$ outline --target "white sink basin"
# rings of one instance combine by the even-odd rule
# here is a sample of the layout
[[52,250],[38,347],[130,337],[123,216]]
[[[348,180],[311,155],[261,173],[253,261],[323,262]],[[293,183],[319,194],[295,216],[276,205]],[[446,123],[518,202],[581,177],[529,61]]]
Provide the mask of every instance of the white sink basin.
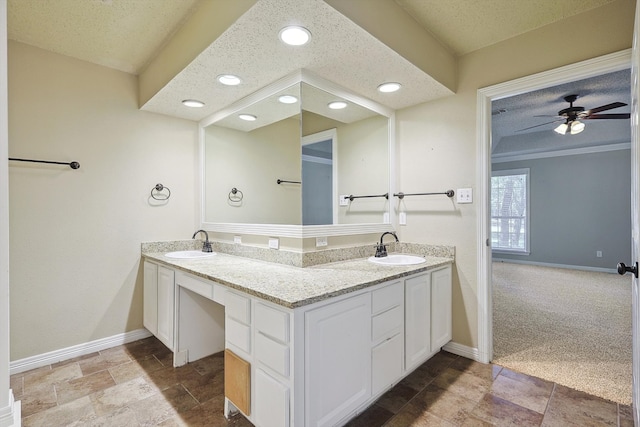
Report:
[[402,254],[391,254],[385,257],[372,257],[368,258],[368,261],[377,264],[391,266],[399,266],[414,265],[423,263],[426,261],[425,258],[419,256]]
[[200,250],[185,250],[183,251],[178,251],[166,253],[165,256],[169,258],[180,259],[191,259],[208,258],[217,254],[213,252],[203,252]]

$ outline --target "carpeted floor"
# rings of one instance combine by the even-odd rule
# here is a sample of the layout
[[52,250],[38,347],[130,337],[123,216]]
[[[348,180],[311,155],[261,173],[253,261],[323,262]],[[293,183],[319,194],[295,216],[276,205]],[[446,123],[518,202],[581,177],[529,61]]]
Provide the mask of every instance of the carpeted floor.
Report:
[[632,389],[631,276],[498,262],[493,262],[493,305],[494,363],[510,369],[551,381],[623,404],[631,404]]

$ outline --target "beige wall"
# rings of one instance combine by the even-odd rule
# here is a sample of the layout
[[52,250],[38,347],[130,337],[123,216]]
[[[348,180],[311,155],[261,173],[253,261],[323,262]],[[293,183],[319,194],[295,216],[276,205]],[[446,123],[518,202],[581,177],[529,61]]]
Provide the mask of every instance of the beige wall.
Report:
[[[389,184],[389,147],[388,143],[389,135],[388,117],[376,116],[349,124],[342,125],[337,128],[338,148],[337,158],[338,162],[338,195],[374,195],[388,193]],[[383,223],[383,212],[387,212],[389,208],[389,201],[384,198],[365,198],[353,200],[348,206],[339,208],[338,224]]]
[[[9,156],[16,157],[80,162],[81,169],[11,162],[9,170],[10,190],[10,261],[11,361],[142,328],[142,277],[140,265],[140,242],[190,238],[196,227],[195,191],[197,140],[197,123],[140,111],[137,107],[137,80],[135,76],[44,51],[19,43],[9,42]],[[166,205],[154,206],[149,203],[150,190],[158,182],[170,188],[172,196]]]
[[[416,191],[437,191],[469,187],[477,191],[476,109],[477,89],[618,51],[631,47],[635,1],[619,0],[608,5],[564,20],[464,56],[459,58],[458,91],[454,96],[406,109],[397,113],[397,149],[398,189],[406,193]],[[432,197],[423,198],[406,198],[403,208],[407,213],[407,225],[399,228],[401,241],[454,245],[456,249],[456,261],[454,272],[453,340],[458,343],[477,348],[477,252],[478,240],[476,235],[479,200],[475,199],[473,204],[457,205],[447,198]]]

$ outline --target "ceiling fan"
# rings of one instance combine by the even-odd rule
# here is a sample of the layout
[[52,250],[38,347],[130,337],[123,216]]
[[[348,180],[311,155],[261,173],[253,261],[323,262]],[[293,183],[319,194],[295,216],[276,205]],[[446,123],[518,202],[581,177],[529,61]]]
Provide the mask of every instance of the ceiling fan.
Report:
[[559,111],[557,116],[534,116],[537,117],[558,117],[555,120],[537,125],[518,130],[518,132],[546,125],[553,123],[562,122],[554,131],[563,135],[568,133],[572,134],[577,134],[583,131],[586,125],[579,120],[604,119],[630,119],[630,113],[606,114],[597,114],[601,112],[621,107],[628,105],[625,103],[619,102],[615,102],[591,109],[587,110],[580,106],[574,106],[573,103],[578,99],[579,95],[573,94],[564,97],[564,100],[569,103],[569,107]]

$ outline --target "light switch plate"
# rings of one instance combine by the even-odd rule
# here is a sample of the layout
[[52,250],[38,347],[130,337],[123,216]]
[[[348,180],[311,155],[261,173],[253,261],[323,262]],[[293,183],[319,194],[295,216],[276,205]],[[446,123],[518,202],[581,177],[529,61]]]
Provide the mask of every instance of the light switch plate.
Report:
[[339,206],[348,206],[349,204],[349,195],[340,195],[339,198]]
[[457,189],[456,193],[457,195],[457,203],[462,204],[468,203],[472,203],[473,199],[472,192],[472,188],[460,188],[462,189]]
[[316,247],[326,247],[328,244],[327,237],[325,236],[323,237],[316,237]]
[[240,244],[242,243],[242,239],[241,236],[234,236],[234,244]]
[[269,243],[268,241],[269,248],[274,249],[279,249],[279,239],[277,238],[269,238]]

